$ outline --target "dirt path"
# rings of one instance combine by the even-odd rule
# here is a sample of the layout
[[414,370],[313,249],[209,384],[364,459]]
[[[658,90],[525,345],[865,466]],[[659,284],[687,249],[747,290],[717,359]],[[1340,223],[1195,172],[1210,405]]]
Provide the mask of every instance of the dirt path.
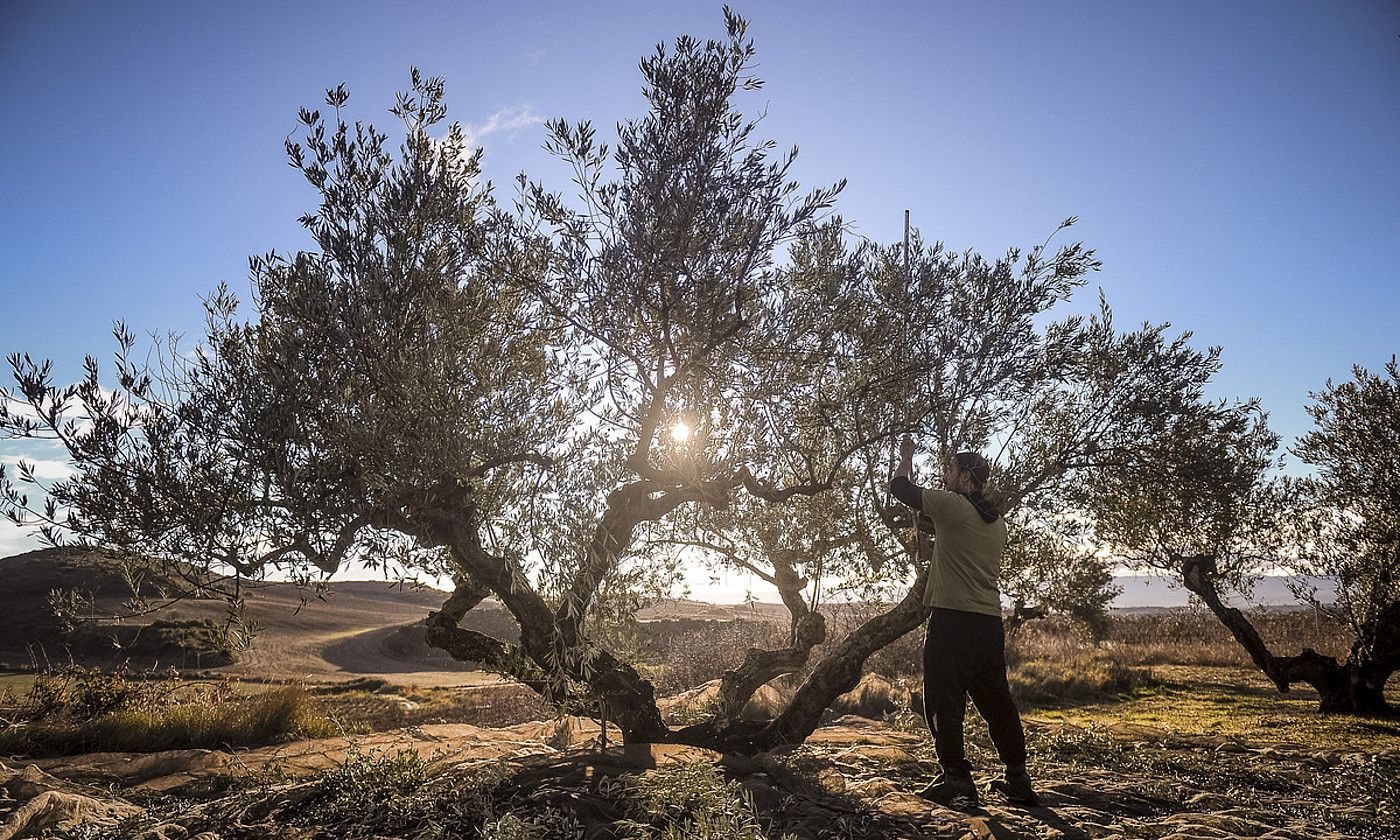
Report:
[[[300,603],[300,593],[288,585],[267,586],[248,599],[248,616],[257,627],[251,646],[238,652],[237,662],[210,671],[263,680],[303,680],[313,682],[336,682],[365,677],[382,679],[404,686],[439,687],[479,685],[497,681],[497,676],[472,668],[426,646],[419,625],[428,611],[440,606],[441,592],[397,591],[386,584],[355,582],[338,585],[326,599]],[[225,612],[222,602],[183,604],[168,617],[221,619]],[[493,624],[503,620],[498,606],[485,604],[479,622]]]

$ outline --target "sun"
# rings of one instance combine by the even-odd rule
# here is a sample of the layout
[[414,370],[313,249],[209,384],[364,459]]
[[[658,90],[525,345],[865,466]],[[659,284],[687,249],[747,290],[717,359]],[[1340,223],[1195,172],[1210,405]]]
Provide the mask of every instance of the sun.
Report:
[[691,430],[688,424],[682,421],[674,424],[671,428],[671,436],[675,441],[683,443],[689,440],[691,435]]

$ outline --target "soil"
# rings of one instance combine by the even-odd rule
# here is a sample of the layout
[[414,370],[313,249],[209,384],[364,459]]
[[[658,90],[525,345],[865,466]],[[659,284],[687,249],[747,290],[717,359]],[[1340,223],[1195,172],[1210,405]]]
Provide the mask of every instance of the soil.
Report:
[[[323,772],[364,755],[397,755],[408,749],[428,760],[434,773],[467,773],[489,768],[503,779],[491,795],[502,805],[524,812],[563,811],[577,821],[582,837],[608,837],[619,814],[600,779],[660,773],[681,764],[709,764],[743,789],[760,823],[776,837],[783,831],[800,838],[1156,838],[1266,837],[1275,840],[1400,837],[1400,804],[1393,772],[1400,764],[1400,753],[1382,754],[1220,738],[1178,737],[1136,724],[1098,732],[1065,725],[1030,724],[1031,766],[1042,801],[1037,807],[1017,807],[984,790],[991,772],[977,774],[984,791],[981,806],[953,809],[935,805],[914,795],[935,768],[931,745],[923,732],[848,715],[822,727],[804,745],[749,757],[673,745],[597,748],[597,724],[572,718],[491,729],[459,724],[430,725],[357,737],[304,741],[232,753],[198,750],[138,755],[112,753],[0,765],[0,839],[44,831],[39,822],[51,815],[50,829],[86,825],[89,832],[121,822],[140,838],[333,837],[303,825],[294,835],[282,832]],[[25,806],[52,790],[73,808],[44,810]],[[971,755],[990,771],[986,744],[974,736]]]

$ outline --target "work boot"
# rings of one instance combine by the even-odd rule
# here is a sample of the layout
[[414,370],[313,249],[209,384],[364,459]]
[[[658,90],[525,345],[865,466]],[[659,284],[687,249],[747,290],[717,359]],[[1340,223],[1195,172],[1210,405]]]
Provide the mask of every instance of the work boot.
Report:
[[1015,770],[1008,769],[1002,779],[993,780],[990,784],[991,789],[1003,795],[1012,803],[1030,806],[1035,806],[1040,802],[1033,788],[1031,780],[1026,770],[1023,768]]
[[956,804],[968,807],[976,807],[979,803],[978,792],[970,772],[962,770],[945,770],[917,794],[921,797],[942,805],[949,806]]

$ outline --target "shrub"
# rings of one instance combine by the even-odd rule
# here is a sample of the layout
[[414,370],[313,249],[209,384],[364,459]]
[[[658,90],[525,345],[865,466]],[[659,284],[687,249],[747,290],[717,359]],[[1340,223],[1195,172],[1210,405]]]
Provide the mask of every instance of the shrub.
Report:
[[621,803],[630,818],[617,823],[618,836],[638,840],[765,840],[769,837],[759,822],[749,801],[738,783],[726,780],[721,771],[709,764],[695,763],[661,768],[643,775],[631,775],[600,784],[600,793]]
[[149,656],[159,656],[164,650],[178,650],[186,659],[193,658],[197,667],[215,667],[230,664],[236,659],[234,650],[236,646],[226,623],[207,618],[189,619],[158,619],[150,624],[143,635],[147,637],[151,648]]
[[99,669],[74,666],[39,673],[25,696],[8,709],[7,722],[11,724],[46,720],[61,717],[76,721],[84,721],[123,707],[163,704],[169,700],[169,696],[181,682],[177,674],[172,674],[169,682],[161,681],[153,674],[134,676],[124,667],[109,673]]
[[[473,837],[493,814],[490,792],[500,780],[499,771],[488,766],[465,772],[435,773],[430,761],[411,748],[390,753],[375,751],[366,754],[351,746],[344,761],[318,778],[314,794],[294,813],[294,822],[346,840],[388,836],[416,838],[420,840]],[[539,836],[519,833],[528,826],[524,821],[495,826],[496,837]]]
[[89,661],[110,662],[114,657],[151,664],[172,665],[187,668],[221,667],[236,662],[236,644],[227,624],[207,618],[162,618],[145,625],[137,624],[101,622],[83,622],[64,637],[64,645],[72,654]]
[[723,622],[706,622],[695,628],[663,636],[656,641],[661,665],[653,680],[658,696],[669,696],[721,677],[723,673],[739,664],[748,648],[757,647],[766,649],[782,647],[788,644],[788,628],[784,625],[767,621],[734,620]]

